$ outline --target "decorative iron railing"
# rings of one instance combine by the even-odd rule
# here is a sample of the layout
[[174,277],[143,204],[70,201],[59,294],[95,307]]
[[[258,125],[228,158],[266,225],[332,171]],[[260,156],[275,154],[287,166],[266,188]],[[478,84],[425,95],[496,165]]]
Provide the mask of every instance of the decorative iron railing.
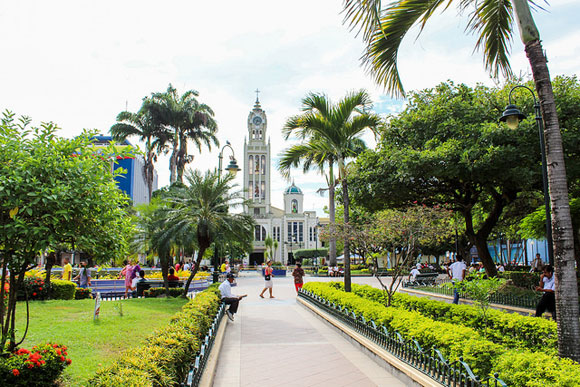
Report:
[[[490,296],[490,302],[496,304],[517,307],[532,309],[535,309],[540,298],[541,298],[541,294],[535,295],[521,296],[509,294],[503,294],[497,293]],[[453,288],[449,287],[440,287],[436,285],[432,286],[409,286],[409,284],[403,284],[403,287],[413,289],[450,296],[453,296]],[[470,299],[468,296],[460,292],[460,298]]]
[[362,316],[357,316],[354,312],[326,300],[306,290],[300,289],[298,296],[320,308],[354,329],[356,331],[380,346],[392,355],[443,385],[451,387],[478,387],[482,386],[507,387],[505,383],[496,375],[481,380],[472,371],[469,366],[461,359],[450,363],[437,348],[423,349],[416,340],[406,341],[398,332],[389,330],[384,326],[379,326],[372,320],[368,321]]
[[225,313],[225,304],[221,303],[217,313],[208,332],[204,338],[200,349],[193,364],[191,365],[185,381],[180,385],[183,387],[194,387],[198,386],[204,371],[219,328]]

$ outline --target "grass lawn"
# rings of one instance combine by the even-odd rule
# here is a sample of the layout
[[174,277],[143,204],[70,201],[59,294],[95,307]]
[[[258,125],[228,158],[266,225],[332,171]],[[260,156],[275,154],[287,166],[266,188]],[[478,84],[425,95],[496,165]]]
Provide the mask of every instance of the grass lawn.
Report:
[[[29,348],[37,344],[52,342],[66,345],[72,362],[63,375],[67,386],[83,386],[88,378],[101,366],[109,365],[123,351],[137,345],[154,330],[167,324],[171,318],[188,301],[182,298],[149,298],[145,299],[131,299],[119,301],[101,301],[100,318],[93,322],[95,300],[59,300],[30,302],[30,325],[28,334],[22,347]],[[26,319],[26,310],[25,303],[19,303],[17,313],[17,326],[20,332],[24,331]]]

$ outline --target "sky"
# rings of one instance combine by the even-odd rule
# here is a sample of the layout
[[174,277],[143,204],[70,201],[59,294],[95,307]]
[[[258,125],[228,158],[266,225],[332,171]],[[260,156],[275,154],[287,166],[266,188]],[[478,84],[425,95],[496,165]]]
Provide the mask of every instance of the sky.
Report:
[[[374,99],[376,112],[385,116],[403,111],[405,99],[393,99],[365,73],[360,61],[364,46],[361,38],[343,24],[342,2],[329,0],[283,2],[278,0],[214,1],[85,0],[21,1],[0,0],[0,109],[31,117],[35,124],[52,121],[60,127],[62,137],[72,137],[89,128],[106,135],[121,110],[138,111],[144,97],[165,90],[170,83],[180,91],[198,90],[198,100],[212,107],[219,128],[217,136],[223,146],[228,139],[232,144],[238,163],[243,167],[243,143],[247,133],[246,120],[260,89],[259,98],[268,119],[267,136],[271,139],[272,165],[272,204],[283,209],[283,190],[292,183],[284,180],[275,169],[279,156],[292,142],[285,142],[280,131],[288,117],[300,113],[301,100],[308,92],[325,93],[335,102],[351,90],[366,89]],[[473,86],[478,82],[492,86],[495,82],[485,71],[481,54],[473,51],[477,37],[464,33],[468,15],[460,15],[453,7],[434,17],[419,36],[417,27],[403,40],[398,59],[399,71],[406,91],[429,88],[448,80]],[[551,76],[580,74],[580,5],[579,0],[554,0],[533,14],[548,57]],[[304,174],[298,169],[291,176],[305,193],[304,210],[316,210],[321,217],[328,199],[314,193],[325,185],[325,178],[314,172]],[[515,31],[510,58],[514,73],[527,76],[531,73],[519,36]],[[195,158],[189,167],[203,170],[217,167],[219,149],[197,151],[189,147]],[[160,187],[169,183],[168,156],[162,156],[156,166]],[[365,136],[369,147],[375,146],[373,136]],[[237,181],[241,189],[242,179],[239,175]]]

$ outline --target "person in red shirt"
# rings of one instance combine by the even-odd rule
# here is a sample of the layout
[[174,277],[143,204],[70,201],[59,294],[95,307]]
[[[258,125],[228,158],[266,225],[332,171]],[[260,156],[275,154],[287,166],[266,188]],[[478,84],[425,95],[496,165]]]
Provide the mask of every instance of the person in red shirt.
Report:
[[175,275],[175,270],[172,268],[169,269],[168,281],[179,281],[180,279],[179,277]]

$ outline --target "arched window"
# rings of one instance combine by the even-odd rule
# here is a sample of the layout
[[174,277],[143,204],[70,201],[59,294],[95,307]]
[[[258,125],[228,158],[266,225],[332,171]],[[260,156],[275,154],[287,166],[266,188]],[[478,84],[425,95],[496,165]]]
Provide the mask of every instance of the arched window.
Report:
[[255,240],[258,241],[263,241],[265,240],[267,236],[266,234],[266,230],[263,226],[259,225],[256,225],[255,228]]
[[255,160],[255,173],[258,174],[259,174],[260,168],[260,156],[258,155],[256,155]]
[[298,213],[298,201],[295,199],[293,199],[291,203],[291,212],[294,213]]
[[249,157],[249,174],[252,175],[253,173],[254,157],[255,156],[251,155]]
[[265,195],[266,191],[265,187],[265,183],[263,180],[261,183],[261,196],[260,196],[262,200],[265,200]]
[[264,175],[265,175],[266,164],[265,155],[262,155],[261,158],[261,174]]

